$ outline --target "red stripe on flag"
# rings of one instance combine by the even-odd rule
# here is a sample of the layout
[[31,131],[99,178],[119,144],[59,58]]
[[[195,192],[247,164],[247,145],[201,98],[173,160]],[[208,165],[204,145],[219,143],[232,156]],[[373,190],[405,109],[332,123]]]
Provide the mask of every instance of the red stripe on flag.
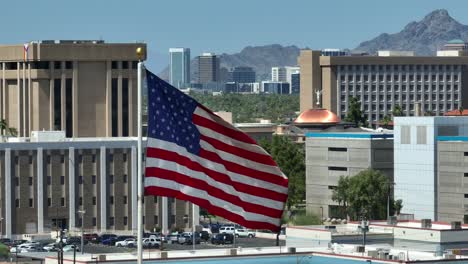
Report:
[[210,129],[224,135],[232,138],[236,140],[251,144],[257,144],[254,140],[244,133],[234,128],[230,128],[226,127],[206,118],[195,114],[192,115],[192,120],[194,124],[202,126]]
[[222,159],[218,154],[201,148],[199,154],[199,156],[214,162],[221,164],[229,171],[239,174],[245,175],[249,177],[276,184],[281,186],[288,187],[288,182],[287,178],[284,178],[278,175],[262,171],[257,170],[243,166],[233,162]]
[[267,229],[276,232],[280,232],[280,227],[270,223],[266,222],[254,221],[250,221],[239,215],[227,210],[213,205],[207,200],[187,195],[179,191],[174,190],[166,188],[153,186],[145,187],[145,195],[164,196],[173,197],[177,199],[189,201],[197,205],[202,207],[212,214],[222,216],[227,219],[234,222],[239,224],[247,228],[254,229]]
[[217,188],[212,186],[201,180],[192,178],[187,176],[183,174],[172,171],[159,168],[146,168],[146,177],[155,177],[172,181],[201,190],[206,191],[209,195],[228,202],[232,204],[236,205],[244,209],[245,211],[264,215],[275,218],[280,218],[282,214],[282,210],[278,210],[273,208],[266,207],[261,205],[250,203],[242,200],[237,196],[227,193]]
[[[217,181],[229,185],[233,186],[237,191],[261,197],[269,199],[276,201],[284,202],[287,198],[287,194],[280,193],[275,191],[231,180],[229,176],[223,173],[209,169],[196,162],[195,162],[184,156],[174,152],[162,149],[147,147],[147,157],[151,158],[156,158],[175,162],[188,168],[195,171],[202,172],[215,181]],[[248,182],[247,178],[245,182]]]
[[241,148],[230,145],[216,139],[201,134],[200,139],[205,141],[212,145],[214,147],[228,153],[247,159],[260,163],[267,165],[273,166],[277,166],[277,165],[272,158],[268,155],[266,155],[249,151]]

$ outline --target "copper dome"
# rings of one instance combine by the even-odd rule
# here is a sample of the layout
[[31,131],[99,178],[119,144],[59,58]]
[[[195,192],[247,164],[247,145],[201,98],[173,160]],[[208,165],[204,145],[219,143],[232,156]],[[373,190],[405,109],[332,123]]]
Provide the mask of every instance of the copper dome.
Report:
[[310,109],[301,113],[298,117],[294,122],[294,123],[301,124],[308,124],[312,123],[321,124],[335,124],[340,122],[340,118],[337,115],[330,111],[326,109]]

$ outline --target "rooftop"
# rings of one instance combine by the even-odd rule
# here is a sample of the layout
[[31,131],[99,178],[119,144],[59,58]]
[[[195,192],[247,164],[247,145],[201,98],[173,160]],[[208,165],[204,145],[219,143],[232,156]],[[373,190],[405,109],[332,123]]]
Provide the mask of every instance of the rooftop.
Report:
[[310,109],[301,113],[298,117],[294,122],[296,124],[336,124],[340,122],[340,118],[334,113],[326,109]]

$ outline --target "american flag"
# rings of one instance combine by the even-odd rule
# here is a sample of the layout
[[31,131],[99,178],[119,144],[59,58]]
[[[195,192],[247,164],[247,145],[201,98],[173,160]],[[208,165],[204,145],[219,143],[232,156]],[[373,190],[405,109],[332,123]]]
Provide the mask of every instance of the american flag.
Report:
[[234,127],[193,99],[146,70],[148,95],[148,133],[145,175],[145,195],[166,196],[188,201],[204,208],[211,213],[225,218],[248,228],[257,229],[267,229],[277,232],[280,228],[280,222],[288,190],[288,180],[268,153],[246,134]]

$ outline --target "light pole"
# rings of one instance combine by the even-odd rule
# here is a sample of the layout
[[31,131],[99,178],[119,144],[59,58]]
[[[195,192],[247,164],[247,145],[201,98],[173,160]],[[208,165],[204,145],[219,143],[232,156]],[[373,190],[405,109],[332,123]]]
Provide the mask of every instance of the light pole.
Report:
[[79,210],[78,213],[81,217],[81,246],[80,248],[81,254],[84,254],[84,233],[83,229],[84,225],[84,218],[85,210]]

